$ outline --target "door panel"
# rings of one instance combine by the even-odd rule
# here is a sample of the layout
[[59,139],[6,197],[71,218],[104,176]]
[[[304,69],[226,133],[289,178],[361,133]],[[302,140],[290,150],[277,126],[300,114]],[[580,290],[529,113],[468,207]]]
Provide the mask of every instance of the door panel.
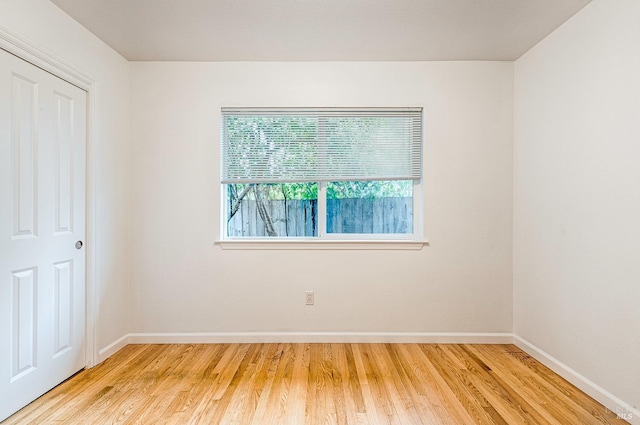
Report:
[[36,147],[38,130],[37,113],[38,109],[37,104],[37,84],[18,74],[11,74],[12,100],[10,104],[11,124],[10,142],[13,150],[13,209],[14,213],[13,222],[13,237],[36,237],[37,195],[37,166]]
[[85,160],[86,138],[86,92],[4,51],[0,50],[0,401],[0,421],[64,380],[85,366],[85,251],[74,247],[77,240],[85,241]]

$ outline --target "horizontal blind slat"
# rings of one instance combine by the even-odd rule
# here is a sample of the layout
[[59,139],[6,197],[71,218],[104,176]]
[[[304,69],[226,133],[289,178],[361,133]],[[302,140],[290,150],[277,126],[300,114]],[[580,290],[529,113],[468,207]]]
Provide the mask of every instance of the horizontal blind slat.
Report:
[[421,108],[373,109],[369,110],[357,109],[255,109],[222,108],[222,183],[319,181],[419,179],[421,175],[422,113]]

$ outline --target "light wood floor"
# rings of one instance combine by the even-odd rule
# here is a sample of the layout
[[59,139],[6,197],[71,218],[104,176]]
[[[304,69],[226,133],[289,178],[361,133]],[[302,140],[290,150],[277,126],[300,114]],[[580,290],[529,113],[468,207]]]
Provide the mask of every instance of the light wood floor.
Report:
[[368,344],[212,344],[208,345],[130,345],[94,369],[83,371],[6,420],[5,424],[92,424],[297,424],[510,424],[624,424],[616,416],[513,345]]

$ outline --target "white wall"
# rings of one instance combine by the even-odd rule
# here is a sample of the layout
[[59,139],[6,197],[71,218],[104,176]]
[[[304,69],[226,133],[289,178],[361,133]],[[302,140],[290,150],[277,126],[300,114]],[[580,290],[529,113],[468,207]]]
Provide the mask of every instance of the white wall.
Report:
[[95,281],[98,294],[97,329],[97,346],[101,348],[128,333],[128,287],[127,283],[128,225],[128,183],[129,63],[84,28],[47,0],[1,0],[0,5],[0,26],[39,45],[61,57],[97,80],[96,112],[94,124],[96,129],[92,146],[96,160],[94,164],[96,209],[95,225],[96,233],[94,242],[96,255],[95,262],[96,271]]
[[596,0],[515,63],[514,240],[514,329],[516,333],[636,409],[640,406],[640,24],[640,3],[636,0]]
[[[131,63],[132,173],[132,332],[261,332],[316,331],[439,332],[511,332],[512,317],[512,158],[513,64],[492,62],[396,63]],[[228,251],[212,244],[218,236],[220,212],[219,159],[220,106],[424,106],[424,166],[425,234],[432,244],[421,251]],[[316,291],[316,306],[304,307],[304,290]]]

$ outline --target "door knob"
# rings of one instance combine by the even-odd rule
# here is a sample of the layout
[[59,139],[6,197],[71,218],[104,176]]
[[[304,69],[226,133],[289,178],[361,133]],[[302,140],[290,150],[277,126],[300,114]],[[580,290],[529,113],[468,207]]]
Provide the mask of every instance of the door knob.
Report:
[[77,241],[75,244],[75,248],[77,249],[81,249],[83,245],[83,242],[81,241]]

